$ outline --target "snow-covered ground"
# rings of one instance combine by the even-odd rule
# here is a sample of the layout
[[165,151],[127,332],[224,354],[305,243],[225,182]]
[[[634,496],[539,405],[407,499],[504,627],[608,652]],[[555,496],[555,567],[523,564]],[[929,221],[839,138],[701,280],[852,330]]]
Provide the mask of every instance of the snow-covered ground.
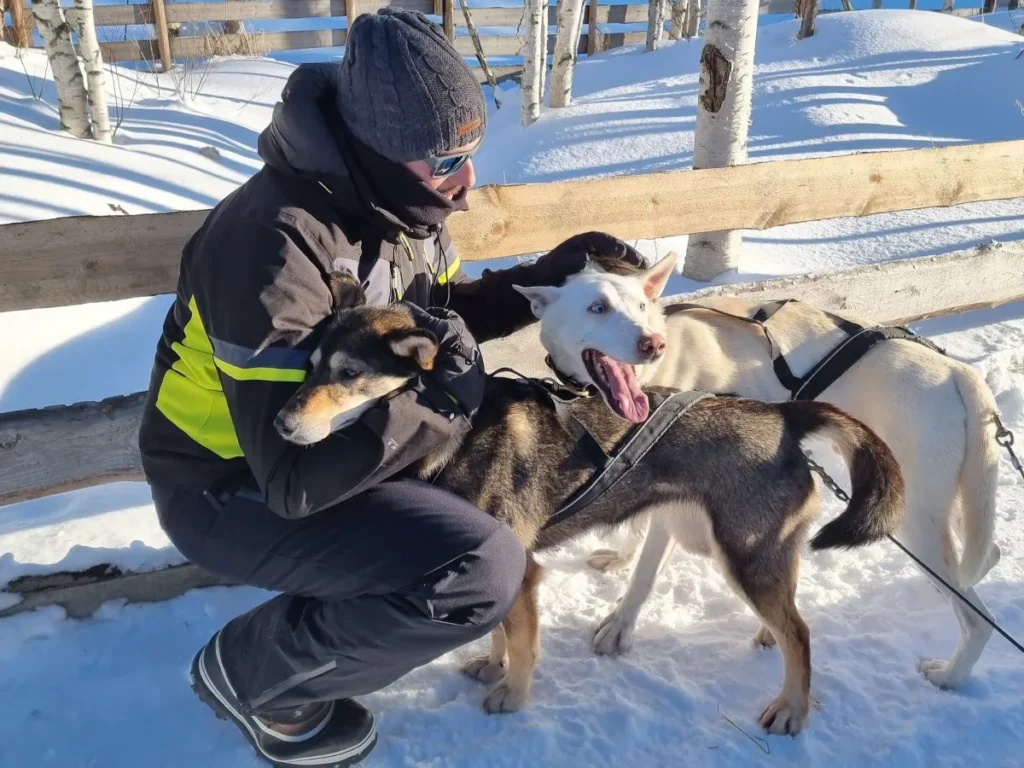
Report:
[[[1024,742],[1024,659],[996,636],[967,687],[956,694],[933,689],[914,669],[921,658],[949,655],[957,639],[952,610],[903,556],[889,545],[806,557],[798,600],[812,633],[815,707],[808,729],[798,738],[761,738],[753,719],[781,682],[781,659],[776,652],[756,652],[749,641],[757,623],[709,563],[675,555],[640,620],[634,652],[620,659],[595,658],[588,648],[591,631],[624,588],[628,576],[591,573],[581,560],[600,541],[594,535],[543,558],[549,571],[542,593],[543,655],[530,708],[515,716],[489,717],[480,711],[481,691],[455,671],[470,649],[460,649],[365,700],[380,717],[382,737],[369,766],[616,765],[630,759],[653,765],[1018,766]],[[921,12],[862,11],[821,17],[816,37],[797,43],[792,20],[761,27],[750,145],[753,160],[1015,139],[1024,135],[1024,39],[1009,32],[1024,23],[1024,13],[1000,13],[978,22]],[[267,596],[257,589],[200,590],[158,605],[106,606],[89,621],[69,621],[55,608],[0,620],[0,766],[258,766],[237,731],[213,719],[187,688],[190,654],[223,622]],[[41,53],[0,46],[0,223],[81,214],[140,213],[209,207],[260,167],[253,146],[293,65],[268,59],[226,58],[201,71],[167,76],[121,69],[109,85],[112,103],[126,104],[115,147],[103,147],[56,135],[55,95]],[[652,54],[620,49],[580,64],[574,105],[520,130],[517,92],[506,90],[477,163],[481,183],[530,182],[689,167],[692,152],[699,43],[682,42]],[[0,314],[0,412],[104,397],[144,389],[168,296],[65,308]],[[1024,200],[795,225],[749,234],[742,269],[722,280],[738,281],[946,252],[986,241],[1024,238]],[[112,562],[143,570],[181,560],[158,527],[144,485],[116,484],[0,509],[0,585],[19,575]],[[1005,421],[1024,441],[1024,303],[919,324],[917,328],[981,370],[996,395]],[[1024,484],[1004,461],[996,535],[1004,557],[977,590],[1009,632],[1024,637]],[[685,246],[685,237],[638,243],[650,255]],[[693,287],[678,277],[672,289]]]

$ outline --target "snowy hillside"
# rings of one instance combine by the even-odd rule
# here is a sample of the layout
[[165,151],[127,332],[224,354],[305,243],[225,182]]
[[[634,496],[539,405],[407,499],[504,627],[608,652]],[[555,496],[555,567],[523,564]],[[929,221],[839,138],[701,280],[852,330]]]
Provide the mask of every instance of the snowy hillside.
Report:
[[[602,543],[593,535],[543,559],[549,572],[541,592],[543,651],[531,706],[517,716],[489,717],[481,712],[482,690],[456,673],[470,649],[456,651],[365,700],[378,716],[382,739],[366,766],[496,766],[641,765],[732,766],[1018,766],[1024,742],[1024,658],[994,636],[965,690],[954,694],[933,689],[915,670],[920,659],[949,655],[958,635],[950,607],[894,547],[880,545],[856,552],[807,556],[802,567],[798,604],[812,631],[814,708],[808,728],[797,739],[760,737],[754,719],[781,681],[781,657],[751,647],[756,621],[710,564],[675,554],[639,621],[634,651],[619,659],[598,658],[590,652],[590,633],[625,588],[628,574],[595,574],[583,564],[584,555]],[[1006,12],[978,21],[907,10],[823,15],[814,38],[797,43],[793,20],[760,28],[750,149],[753,161],[1015,139],[1024,135],[1024,38],[1014,34],[1024,13]],[[106,606],[90,621],[70,621],[56,608],[0,620],[0,768],[115,766],[254,768],[260,764],[235,730],[212,718],[187,687],[187,665],[195,649],[228,618],[267,597],[256,589],[201,590],[158,605]],[[107,85],[120,122],[115,146],[103,147],[56,134],[55,96],[43,55],[0,45],[0,223],[74,215],[132,214],[210,207],[260,167],[254,144],[293,65],[269,59],[223,58],[201,73],[160,75],[121,69]],[[477,164],[481,183],[536,182],[689,167],[691,160],[700,43],[683,41],[655,53],[618,49],[581,64],[576,77],[576,103],[521,130],[516,89],[505,89]],[[0,411],[100,398],[146,388],[155,341],[170,298],[159,297],[0,315]],[[732,281],[943,253],[987,241],[1024,239],[1024,199],[782,227],[748,234],[744,263]],[[116,484],[0,509],[0,585],[19,575],[114,562],[142,570],[181,560],[158,526],[143,485]],[[919,324],[917,328],[984,373],[1006,421],[1024,441],[1024,307],[1024,303]],[[1012,635],[1024,637],[1024,483],[1003,462],[997,534],[1004,558],[977,590]],[[648,255],[685,247],[685,237],[639,243]],[[693,286],[678,277],[675,291]]]

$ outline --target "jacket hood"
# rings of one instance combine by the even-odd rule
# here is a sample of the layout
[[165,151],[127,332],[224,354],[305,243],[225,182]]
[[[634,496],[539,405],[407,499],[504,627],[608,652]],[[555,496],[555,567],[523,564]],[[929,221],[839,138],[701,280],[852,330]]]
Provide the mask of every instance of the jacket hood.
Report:
[[351,135],[337,109],[335,77],[337,64],[301,64],[290,76],[274,109],[271,123],[258,137],[258,153],[267,165],[286,175],[303,178],[326,187],[335,206],[387,232],[400,231],[422,238],[435,233],[450,213],[467,208],[464,194],[452,201],[437,193],[405,167],[379,156]]

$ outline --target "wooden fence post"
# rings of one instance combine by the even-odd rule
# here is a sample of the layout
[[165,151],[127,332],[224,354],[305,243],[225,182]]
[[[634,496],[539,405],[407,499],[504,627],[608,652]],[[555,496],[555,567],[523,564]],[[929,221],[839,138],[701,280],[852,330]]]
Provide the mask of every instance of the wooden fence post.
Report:
[[454,7],[453,0],[442,0],[443,5],[442,12],[443,25],[444,33],[450,43],[454,43],[455,37],[455,30]]
[[150,0],[151,8],[153,13],[155,29],[157,34],[157,42],[159,53],[161,58],[162,68],[164,72],[170,72],[172,65],[169,38],[169,33],[164,0]]
[[9,8],[11,16],[13,37],[12,44],[16,47],[21,48],[25,48],[29,47],[29,40],[30,36],[25,23],[23,0],[11,0]]
[[588,38],[587,43],[587,53],[588,57],[598,52],[597,44],[598,28],[597,20],[598,0],[589,0]]

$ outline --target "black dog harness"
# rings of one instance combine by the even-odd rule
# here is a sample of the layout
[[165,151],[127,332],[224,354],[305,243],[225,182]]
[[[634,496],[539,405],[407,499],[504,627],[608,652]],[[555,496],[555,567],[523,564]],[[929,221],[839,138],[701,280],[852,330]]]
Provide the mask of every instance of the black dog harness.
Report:
[[652,392],[647,395],[652,409],[647,419],[631,429],[615,452],[608,454],[597,440],[571,412],[568,405],[579,398],[597,396],[596,387],[585,385],[558,371],[547,357],[546,362],[560,380],[530,378],[506,367],[492,372],[492,377],[506,371],[514,374],[520,380],[542,391],[552,404],[556,418],[563,429],[576,443],[596,470],[595,475],[554,513],[543,526],[544,530],[571,518],[610,489],[639,463],[670,427],[698,402],[716,395],[703,391],[676,391],[665,397]]
[[758,326],[764,334],[769,345],[773,368],[781,384],[788,389],[792,400],[814,400],[833,384],[879,342],[891,339],[904,339],[914,341],[944,355],[945,351],[926,338],[919,336],[904,326],[887,326],[866,327],[826,311],[820,310],[847,334],[847,338],[837,345],[801,378],[794,375],[768,325],[770,318],[786,304],[798,303],[794,298],[763,304],[750,318],[699,304],[685,303],[670,305],[664,309],[667,316],[681,311],[698,310],[709,311]]
[[564,428],[580,445],[597,468],[597,474],[556,512],[544,525],[544,530],[570,518],[609,490],[639,463],[670,427],[698,402],[714,396],[710,393],[701,391],[677,391],[664,398],[654,393],[648,395],[653,410],[645,421],[632,429],[619,449],[612,455],[607,454],[589,431],[569,413],[565,403],[552,396],[557,418]]

